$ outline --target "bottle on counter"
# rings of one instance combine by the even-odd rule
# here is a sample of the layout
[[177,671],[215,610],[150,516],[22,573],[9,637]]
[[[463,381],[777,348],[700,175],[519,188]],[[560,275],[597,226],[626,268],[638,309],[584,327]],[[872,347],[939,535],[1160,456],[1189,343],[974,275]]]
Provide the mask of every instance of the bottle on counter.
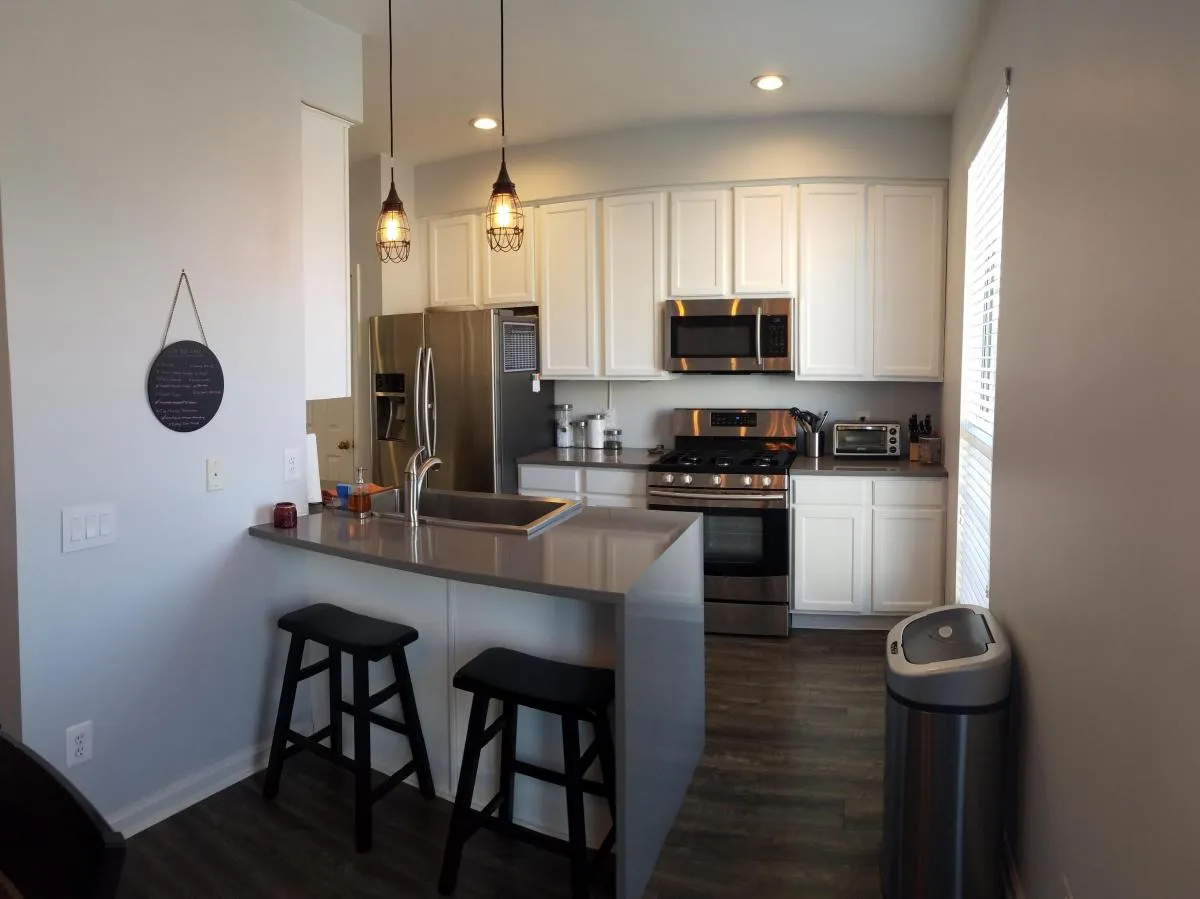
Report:
[[366,468],[361,466],[356,469],[355,482],[347,499],[347,510],[352,513],[363,514],[371,511],[371,496],[365,481]]

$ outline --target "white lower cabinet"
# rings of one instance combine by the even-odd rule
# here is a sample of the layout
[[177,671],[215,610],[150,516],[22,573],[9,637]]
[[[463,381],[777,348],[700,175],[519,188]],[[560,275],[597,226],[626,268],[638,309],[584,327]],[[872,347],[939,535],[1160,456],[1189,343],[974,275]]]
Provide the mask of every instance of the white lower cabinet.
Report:
[[868,601],[865,583],[866,553],[865,549],[866,515],[863,506],[817,505],[799,505],[792,508],[793,556],[793,607],[796,611],[855,613],[863,612]]
[[874,612],[883,614],[910,613],[942,604],[945,536],[945,508],[877,508],[872,509],[872,578],[871,607]]
[[944,556],[946,525],[946,479],[924,478],[826,478],[810,476],[792,478],[792,607],[794,611],[850,614],[869,613],[888,615],[906,614],[944,603]]

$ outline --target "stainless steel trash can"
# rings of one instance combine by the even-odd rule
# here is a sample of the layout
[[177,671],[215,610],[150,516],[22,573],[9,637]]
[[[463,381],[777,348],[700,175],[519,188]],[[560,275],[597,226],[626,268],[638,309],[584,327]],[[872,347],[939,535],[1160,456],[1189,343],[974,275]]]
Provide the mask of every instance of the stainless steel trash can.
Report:
[[1011,674],[1010,645],[992,615],[985,608],[963,605],[933,609],[903,620],[890,631],[887,642],[887,695],[884,840],[882,866],[884,899],[1003,899],[1001,838],[1003,793]]

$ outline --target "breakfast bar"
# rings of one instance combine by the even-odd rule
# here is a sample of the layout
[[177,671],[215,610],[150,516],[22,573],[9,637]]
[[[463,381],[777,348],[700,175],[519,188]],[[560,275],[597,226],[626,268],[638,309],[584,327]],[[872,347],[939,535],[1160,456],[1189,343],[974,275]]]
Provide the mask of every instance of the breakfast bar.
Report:
[[[300,518],[296,528],[252,527],[249,534],[295,550],[307,602],[330,602],[354,611],[411,625],[421,633],[407,652],[437,795],[453,801],[466,734],[471,697],[450,686],[456,670],[485,649],[500,646],[560,661],[613,668],[616,676],[614,715],[617,778],[616,895],[624,899],[641,897],[684,797],[705,741],[702,532],[698,514],[586,507],[534,537],[377,518],[359,520],[324,512]],[[567,812],[561,788],[522,777],[516,790],[515,821],[555,837],[567,833]],[[516,753],[522,758],[561,771],[562,754],[557,720],[532,710],[522,716]],[[370,737],[374,767],[388,775],[411,759],[405,739],[380,731]],[[585,811],[589,843],[595,848],[609,828],[610,815],[603,799],[589,795]],[[481,762],[474,800],[477,809],[492,799],[498,784],[498,751]],[[325,678],[312,679],[313,729],[327,724]],[[386,671],[372,674],[372,691],[385,685]]]

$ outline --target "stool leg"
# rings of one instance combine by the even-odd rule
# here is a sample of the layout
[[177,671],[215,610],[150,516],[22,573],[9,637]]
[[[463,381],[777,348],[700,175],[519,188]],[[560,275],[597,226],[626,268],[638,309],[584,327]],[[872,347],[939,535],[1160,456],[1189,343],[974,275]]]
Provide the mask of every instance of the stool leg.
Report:
[[354,752],[355,800],[355,835],[357,852],[368,852],[372,844],[371,758],[370,739],[368,661],[365,656],[355,655],[353,659]]
[[293,634],[290,642],[275,726],[273,734],[266,779],[263,792],[264,798],[273,799],[278,793],[284,756],[288,740],[287,735],[291,728],[291,720],[303,657],[305,638]]
[[424,738],[414,694],[412,681],[404,649],[392,654],[393,667],[399,691],[399,697],[405,724],[408,731],[407,737],[412,755],[417,767],[416,771],[420,793],[427,800],[435,799],[435,794],[428,752]]
[[500,819],[510,825],[513,821],[515,798],[515,760],[518,713],[519,706],[516,702],[506,701],[503,705],[502,713],[504,722],[501,737],[500,790],[504,798],[500,807]]
[[577,718],[563,715],[562,720],[565,783],[568,815],[568,835],[572,899],[588,899],[588,872],[586,834],[582,783],[583,779],[579,734],[579,722]]
[[455,889],[463,848],[470,825],[472,812],[471,805],[475,789],[480,758],[484,746],[483,741],[489,704],[487,697],[475,693],[472,702],[459,779],[438,887],[440,894],[450,896]]
[[328,654],[329,662],[329,713],[331,730],[330,741],[330,747],[333,753],[339,757],[343,756],[343,742],[342,713],[339,706],[342,701],[342,681],[341,652],[331,647]]
[[616,797],[617,785],[616,772],[615,745],[607,708],[596,709],[595,727],[596,737],[599,741],[599,760],[605,788],[605,793],[614,827],[616,823]]

